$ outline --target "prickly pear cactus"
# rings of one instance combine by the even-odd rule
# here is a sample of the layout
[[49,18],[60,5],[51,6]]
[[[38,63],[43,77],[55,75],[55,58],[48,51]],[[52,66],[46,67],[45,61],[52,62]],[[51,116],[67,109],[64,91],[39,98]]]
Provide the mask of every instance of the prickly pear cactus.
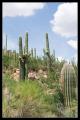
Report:
[[66,106],[70,106],[71,104],[72,99],[76,99],[77,97],[77,80],[74,68],[73,67],[71,64],[65,63],[63,66],[62,70],[61,71],[61,75],[60,82],[62,86],[62,91],[64,95],[64,105]]

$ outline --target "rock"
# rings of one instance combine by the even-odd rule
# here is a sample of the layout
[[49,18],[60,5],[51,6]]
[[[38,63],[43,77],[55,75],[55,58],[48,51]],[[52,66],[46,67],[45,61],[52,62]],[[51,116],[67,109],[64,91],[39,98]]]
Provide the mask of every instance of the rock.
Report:
[[42,68],[41,70],[40,68],[38,71],[39,74],[42,74],[43,72]]
[[47,75],[43,75],[44,78],[47,78]]
[[19,75],[20,71],[19,69],[18,69],[16,69],[16,73],[18,73]]
[[11,75],[11,79],[12,77],[15,81],[19,81],[19,74],[18,73],[14,73]]
[[8,88],[6,86],[3,91],[4,95],[8,95],[9,93]]
[[38,80],[40,77],[41,76],[36,75],[35,78],[36,79]]
[[28,74],[28,78],[31,79],[35,79],[36,73],[34,72],[29,72]]

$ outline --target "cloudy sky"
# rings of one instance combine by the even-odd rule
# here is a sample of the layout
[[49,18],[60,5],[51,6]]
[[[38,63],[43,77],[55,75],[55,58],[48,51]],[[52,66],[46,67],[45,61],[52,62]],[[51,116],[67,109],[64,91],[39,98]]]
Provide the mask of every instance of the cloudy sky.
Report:
[[43,55],[43,49],[45,46],[45,33],[48,32],[50,46],[50,50],[52,54],[53,53],[53,49],[55,49],[55,55],[60,59],[58,60],[64,59],[71,60],[74,56],[76,61],[77,59],[77,48],[78,50],[77,43],[78,40],[77,35],[77,23],[77,10],[78,4],[76,3],[65,3],[61,2],[41,3],[26,3],[14,3],[16,2],[12,3],[7,2],[3,3],[3,17],[3,48],[5,45],[6,33],[8,37],[8,49],[14,50],[15,48],[17,51],[19,50],[18,43],[19,36],[22,36],[23,42],[23,44],[24,46],[25,34],[27,31],[29,35],[29,50],[32,48],[36,48],[38,57]]

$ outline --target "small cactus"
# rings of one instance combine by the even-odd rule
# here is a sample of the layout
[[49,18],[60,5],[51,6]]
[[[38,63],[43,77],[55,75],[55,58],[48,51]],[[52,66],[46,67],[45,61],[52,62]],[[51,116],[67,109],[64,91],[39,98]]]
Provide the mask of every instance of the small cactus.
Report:
[[63,66],[63,67],[61,71],[61,77],[60,81],[62,85],[62,88],[64,96],[64,102],[65,108],[67,106],[71,106],[71,103],[72,99],[77,97],[76,91],[77,87],[77,81],[75,71],[72,65],[67,63],[66,62]]

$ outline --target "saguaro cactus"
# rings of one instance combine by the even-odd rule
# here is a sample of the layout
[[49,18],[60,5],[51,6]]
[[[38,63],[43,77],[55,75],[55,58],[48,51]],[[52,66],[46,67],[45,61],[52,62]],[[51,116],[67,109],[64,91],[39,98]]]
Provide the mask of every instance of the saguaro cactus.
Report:
[[55,50],[53,50],[53,55],[55,61]]
[[28,32],[26,32],[25,43],[25,53],[26,57],[25,55],[26,59],[26,76],[25,76],[27,80],[28,76]]
[[25,45],[23,49],[23,54],[25,54]]
[[34,57],[36,60],[36,48],[34,48]]
[[16,50],[13,50],[13,54],[14,66],[16,66]]
[[33,48],[31,48],[31,56],[33,59]]
[[50,53],[49,44],[48,33],[46,33],[46,51],[49,55]]
[[45,53],[47,57],[47,67],[50,72],[51,69],[51,62],[50,53],[49,44],[48,33],[46,33],[46,46]]
[[19,37],[19,57],[20,65],[19,63],[20,67],[20,80],[24,80],[25,78],[25,61],[23,57],[22,42],[22,37]]
[[60,81],[63,86],[62,87],[63,92],[64,96],[64,106],[66,107],[67,106],[71,106],[71,103],[72,99],[76,98],[75,99],[77,98],[76,89],[77,91],[77,81],[75,71],[72,65],[67,63],[66,62],[63,66],[62,70],[61,71],[61,77]]
[[6,36],[6,53],[7,51],[7,34]]

